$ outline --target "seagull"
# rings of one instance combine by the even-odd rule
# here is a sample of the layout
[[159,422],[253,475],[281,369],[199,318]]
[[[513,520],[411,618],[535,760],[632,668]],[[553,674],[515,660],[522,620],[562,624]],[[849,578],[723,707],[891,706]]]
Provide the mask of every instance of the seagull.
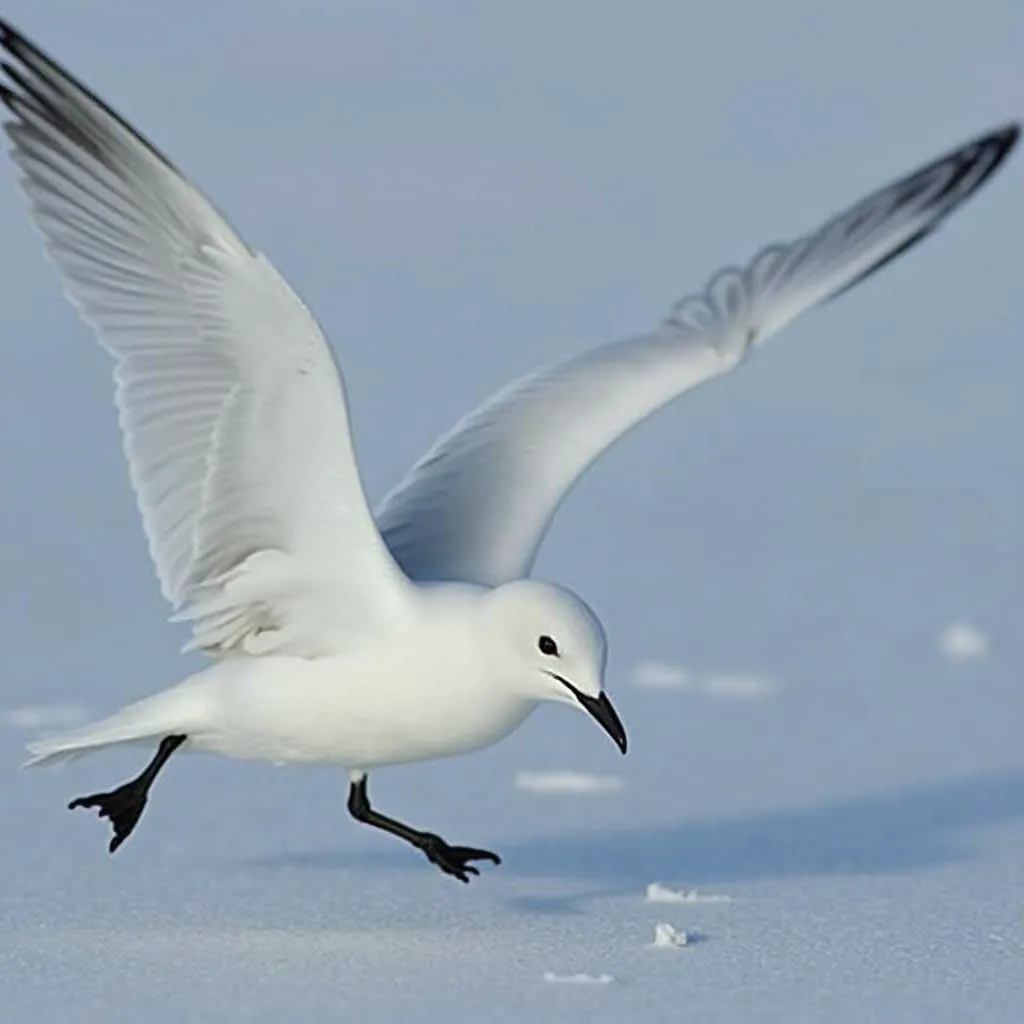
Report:
[[765,247],[744,265],[721,270],[648,333],[584,353],[510,384],[464,418],[429,450],[373,513],[359,480],[342,377],[316,320],[263,253],[247,244],[206,197],[154,146],[77,79],[6,22],[0,21],[5,127],[31,215],[71,300],[115,362],[116,401],[130,476],[163,595],[193,633],[185,649],[202,651],[210,660],[201,671],[88,726],[29,744],[30,764],[60,761],[123,743],[157,748],[145,770],[119,788],[74,799],[69,807],[94,808],[112,824],[111,854],[133,833],[157,776],[175,752],[189,750],[288,764],[334,763],[349,771],[348,810],[355,819],[407,841],[446,874],[467,883],[483,861],[501,862],[490,850],[458,845],[384,815],[371,805],[366,783],[373,768],[468,753],[505,738],[545,701],[586,711],[625,754],[627,734],[604,688],[607,636],[596,614],[569,589],[529,578],[537,551],[561,499],[601,452],[643,419],[688,389],[733,370],[751,350],[806,310],[851,288],[921,241],[988,179],[1017,143],[1019,126],[1012,123],[979,136],[880,190],[792,242]]

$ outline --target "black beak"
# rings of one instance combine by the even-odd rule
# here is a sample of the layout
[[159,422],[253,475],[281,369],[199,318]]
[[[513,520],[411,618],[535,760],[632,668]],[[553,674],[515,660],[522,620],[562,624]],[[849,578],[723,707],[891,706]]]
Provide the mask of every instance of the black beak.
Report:
[[591,697],[584,694],[563,677],[554,673],[549,673],[571,691],[579,703],[597,722],[611,738],[623,755],[627,753],[627,736],[623,725],[611,702],[605,693],[601,692],[598,697]]
[[596,698],[589,697],[577,692],[576,696],[580,703],[607,733],[618,747],[623,755],[627,753],[627,736],[623,725],[607,695],[603,692]]

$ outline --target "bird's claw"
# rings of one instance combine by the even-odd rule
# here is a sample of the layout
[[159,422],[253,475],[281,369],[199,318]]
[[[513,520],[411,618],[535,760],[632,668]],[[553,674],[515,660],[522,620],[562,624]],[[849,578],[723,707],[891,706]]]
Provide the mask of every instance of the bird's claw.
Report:
[[470,882],[470,876],[477,876],[481,873],[478,868],[469,862],[475,860],[488,860],[499,866],[501,858],[491,851],[470,847],[449,845],[440,836],[429,835],[425,837],[422,849],[427,858],[443,872],[456,878],[465,883]]
[[126,784],[111,792],[99,793],[75,799],[68,804],[68,809],[85,808],[96,808],[100,817],[105,817],[110,820],[114,833],[109,845],[109,853],[114,853],[135,828],[147,803],[146,787],[135,785],[133,781]]

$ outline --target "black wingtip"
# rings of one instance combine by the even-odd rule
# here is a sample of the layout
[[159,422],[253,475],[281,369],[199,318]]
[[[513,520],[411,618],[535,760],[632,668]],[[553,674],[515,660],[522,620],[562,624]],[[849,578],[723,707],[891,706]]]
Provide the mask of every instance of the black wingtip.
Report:
[[0,45],[16,56],[18,47],[23,47],[34,48],[28,39],[6,19],[0,16]]
[[[182,174],[163,153],[83,82],[8,22],[0,16],[0,49],[14,59],[15,69],[5,64],[5,70],[14,89],[7,88],[3,101],[12,109],[10,100],[28,99],[40,106],[46,107],[50,104],[41,98],[37,87],[28,79],[19,74],[15,68],[25,66],[34,78],[39,78],[58,91],[67,93],[74,99],[81,99],[95,107],[117,124],[175,174]],[[50,110],[60,119],[61,113]]]
[[1013,149],[1019,141],[1021,132],[1021,123],[1017,121],[1011,121],[987,133],[976,140],[975,144],[981,146],[994,145],[999,154],[995,160],[996,164],[1000,163]]
[[[981,160],[981,154],[988,153],[989,158],[982,175],[972,184],[968,194],[976,190],[1002,163],[1015,147],[1020,139],[1021,129],[1021,121],[1011,121],[989,130],[968,141],[961,144],[931,163],[928,167],[933,167],[943,163],[959,160],[969,165]],[[929,170],[924,167],[920,173]]]
[[[982,135],[974,141],[973,146],[980,150],[990,150],[994,151],[990,164],[985,173],[977,184],[979,185],[993,172],[1000,166],[1018,144],[1021,133],[1021,123],[1017,121],[1011,121]],[[972,144],[960,148],[966,150],[971,149]]]
[[1012,146],[1018,141],[1021,130],[1021,126],[1020,122],[1012,121],[1003,126],[1002,128],[997,130],[994,134],[1003,136],[1007,139],[1008,145]]
[[930,201],[940,207],[936,216],[903,242],[829,296],[828,301],[833,301],[900,257],[933,233],[946,217],[980,188],[1002,165],[1018,143],[1021,132],[1021,122],[1011,121],[988,131],[964,143],[906,177],[884,191],[902,190],[908,195],[922,183],[938,168],[951,164],[955,169],[941,189],[933,194]]

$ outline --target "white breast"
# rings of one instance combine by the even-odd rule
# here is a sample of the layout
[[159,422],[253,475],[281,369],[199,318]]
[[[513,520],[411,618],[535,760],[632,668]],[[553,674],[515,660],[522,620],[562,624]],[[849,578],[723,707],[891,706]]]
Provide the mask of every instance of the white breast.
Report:
[[470,643],[445,643],[444,630],[429,629],[429,623],[396,634],[340,656],[313,660],[284,656],[236,657],[211,667],[188,683],[208,689],[212,709],[209,729],[193,734],[194,747],[236,757],[287,763],[332,762],[352,768],[367,768],[460,754],[492,744],[519,726],[536,705],[498,685]]

